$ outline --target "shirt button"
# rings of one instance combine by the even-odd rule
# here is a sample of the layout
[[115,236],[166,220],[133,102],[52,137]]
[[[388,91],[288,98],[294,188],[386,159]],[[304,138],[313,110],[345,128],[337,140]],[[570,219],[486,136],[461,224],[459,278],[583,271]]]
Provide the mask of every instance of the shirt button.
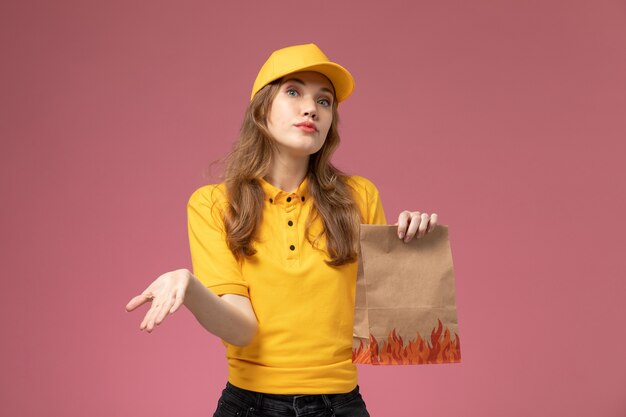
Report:
[[303,201],[305,201],[305,197],[303,195],[301,198],[301,201],[305,202]]
[[295,250],[295,246],[293,245],[291,245],[290,248],[290,250],[294,251]]
[[289,220],[288,223],[289,226],[293,226],[293,221]]
[[285,200],[288,202],[291,202],[291,197],[289,197]]

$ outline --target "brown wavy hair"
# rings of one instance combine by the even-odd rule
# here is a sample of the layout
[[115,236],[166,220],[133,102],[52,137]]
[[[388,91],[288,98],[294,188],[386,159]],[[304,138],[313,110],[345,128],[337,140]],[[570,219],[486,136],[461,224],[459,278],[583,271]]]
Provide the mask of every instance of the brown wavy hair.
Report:
[[[267,127],[266,121],[272,103],[282,83],[282,78],[263,87],[253,98],[246,110],[240,133],[231,153],[227,156],[224,176],[228,205],[224,218],[227,244],[234,255],[239,261],[256,253],[253,245],[257,228],[261,221],[265,195],[258,179],[264,177],[271,166],[276,145]],[[325,261],[328,265],[337,266],[356,261],[356,246],[361,218],[345,174],[331,164],[330,159],[340,142],[338,127],[339,118],[337,110],[337,101],[334,97],[332,107],[332,122],[322,149],[310,156],[307,174],[307,190],[314,205],[306,224],[306,237],[314,246],[319,247],[321,239],[325,236],[326,244],[325,249],[330,259]],[[320,235],[311,237],[308,228],[317,217],[321,218],[323,229]]]

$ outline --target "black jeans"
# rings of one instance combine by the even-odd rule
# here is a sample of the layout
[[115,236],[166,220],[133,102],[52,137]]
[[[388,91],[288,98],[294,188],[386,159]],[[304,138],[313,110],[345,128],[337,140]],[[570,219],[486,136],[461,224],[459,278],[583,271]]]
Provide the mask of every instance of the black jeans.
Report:
[[360,394],[358,385],[350,393],[334,394],[302,395],[287,395],[265,394],[247,390],[237,387],[227,382],[226,386],[218,402],[218,406],[213,417],[323,417],[370,417],[365,404]]

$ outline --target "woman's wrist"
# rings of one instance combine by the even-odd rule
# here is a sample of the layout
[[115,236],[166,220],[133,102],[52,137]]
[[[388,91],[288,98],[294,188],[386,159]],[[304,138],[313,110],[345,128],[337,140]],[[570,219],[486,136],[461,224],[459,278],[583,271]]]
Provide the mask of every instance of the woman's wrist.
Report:
[[184,272],[180,271],[184,274],[187,281],[187,284],[184,296],[186,301],[189,297],[193,297],[197,294],[198,290],[202,285],[198,279],[193,275],[191,271],[185,269]]

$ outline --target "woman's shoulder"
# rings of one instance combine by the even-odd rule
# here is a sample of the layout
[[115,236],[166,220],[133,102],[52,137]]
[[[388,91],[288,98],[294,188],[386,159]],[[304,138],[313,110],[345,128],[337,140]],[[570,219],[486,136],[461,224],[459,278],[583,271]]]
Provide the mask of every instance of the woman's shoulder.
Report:
[[370,195],[378,194],[378,189],[371,180],[362,176],[356,175],[351,175],[346,177],[346,181],[349,186],[354,189],[357,193],[361,194]]
[[210,184],[204,185],[196,189],[191,195],[189,199],[189,204],[205,204],[209,203],[213,204],[218,203],[223,203],[227,201],[226,188],[224,183],[220,183],[218,184]]
[[350,176],[347,182],[354,192],[355,201],[361,214],[362,222],[368,224],[386,224],[386,221],[384,211],[378,189],[371,180],[361,176]]

